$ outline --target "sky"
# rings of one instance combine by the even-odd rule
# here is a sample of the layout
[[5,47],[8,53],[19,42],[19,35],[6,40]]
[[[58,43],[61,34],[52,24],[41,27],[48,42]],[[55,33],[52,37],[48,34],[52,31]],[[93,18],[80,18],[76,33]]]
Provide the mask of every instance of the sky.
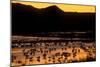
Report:
[[45,8],[50,6],[55,5],[59,7],[59,8],[65,12],[83,12],[94,13],[95,11],[96,6],[95,8],[95,6],[85,5],[81,5],[67,4],[61,4],[51,3],[47,3],[33,2],[27,2],[23,1],[25,2],[19,1],[21,2],[16,1],[12,1],[12,3],[19,3],[27,5],[30,5],[35,7],[39,9]]

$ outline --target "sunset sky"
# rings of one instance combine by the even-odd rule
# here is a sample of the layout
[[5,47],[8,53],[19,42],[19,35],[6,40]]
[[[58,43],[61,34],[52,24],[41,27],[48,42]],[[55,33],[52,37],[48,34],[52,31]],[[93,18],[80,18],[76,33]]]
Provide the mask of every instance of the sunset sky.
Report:
[[83,5],[77,5],[65,4],[61,4],[49,3],[45,3],[31,2],[23,2],[19,1],[21,2],[16,1],[12,1],[12,3],[19,3],[27,5],[30,5],[40,9],[43,8],[44,8],[54,5],[58,6],[60,9],[66,12],[89,12],[94,13],[95,11],[95,6],[91,6]]

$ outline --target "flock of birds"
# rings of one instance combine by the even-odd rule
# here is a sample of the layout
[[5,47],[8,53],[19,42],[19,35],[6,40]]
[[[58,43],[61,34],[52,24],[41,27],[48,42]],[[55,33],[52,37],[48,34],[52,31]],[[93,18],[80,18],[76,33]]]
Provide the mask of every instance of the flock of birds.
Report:
[[62,42],[56,43],[54,42],[44,43],[39,42],[34,44],[32,43],[29,44],[31,45],[26,45],[30,43],[22,43],[17,45],[21,45],[19,46],[13,47],[12,50],[11,62],[12,66],[18,66],[23,65],[21,66],[30,65],[45,64],[50,64],[61,63],[65,63],[80,62],[95,61],[96,59],[96,47],[94,42],[88,42],[90,43],[82,42],[64,42],[60,43]]

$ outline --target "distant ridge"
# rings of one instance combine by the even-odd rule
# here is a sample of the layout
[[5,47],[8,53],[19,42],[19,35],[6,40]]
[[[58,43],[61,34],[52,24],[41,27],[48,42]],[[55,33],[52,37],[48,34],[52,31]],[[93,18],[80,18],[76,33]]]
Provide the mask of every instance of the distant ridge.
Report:
[[16,35],[22,34],[26,35],[35,33],[40,32],[60,32],[64,31],[62,32],[73,31],[95,31],[95,13],[85,13],[69,12],[65,12],[56,6],[54,5],[46,8],[40,9],[34,7],[29,5],[26,5],[18,3],[12,3],[12,33],[13,35],[18,34]]

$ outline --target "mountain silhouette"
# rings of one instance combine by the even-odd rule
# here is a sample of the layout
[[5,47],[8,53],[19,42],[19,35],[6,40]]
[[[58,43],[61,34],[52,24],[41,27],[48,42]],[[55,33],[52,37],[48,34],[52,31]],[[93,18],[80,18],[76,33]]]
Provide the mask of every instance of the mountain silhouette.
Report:
[[65,12],[56,6],[55,5],[51,6],[50,6],[46,8],[39,9],[29,5],[26,5],[18,3],[12,3],[12,33],[13,35],[18,34],[16,35],[21,34],[23,34],[28,35],[26,34],[31,34],[39,32],[60,32],[64,31],[62,32],[73,31],[95,31],[95,13],[86,13],[70,12]]

